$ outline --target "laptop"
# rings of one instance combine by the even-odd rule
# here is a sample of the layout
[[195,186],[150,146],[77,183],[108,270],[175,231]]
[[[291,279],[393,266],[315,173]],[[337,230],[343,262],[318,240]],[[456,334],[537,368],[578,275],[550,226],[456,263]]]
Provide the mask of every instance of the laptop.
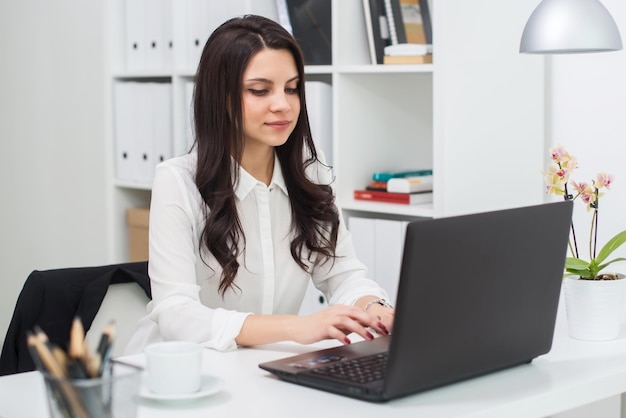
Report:
[[259,367],[286,381],[367,401],[382,402],[531,362],[536,357],[551,350],[572,214],[572,201],[563,201],[524,207],[412,222],[407,225],[399,283],[395,319],[391,335],[261,363]]

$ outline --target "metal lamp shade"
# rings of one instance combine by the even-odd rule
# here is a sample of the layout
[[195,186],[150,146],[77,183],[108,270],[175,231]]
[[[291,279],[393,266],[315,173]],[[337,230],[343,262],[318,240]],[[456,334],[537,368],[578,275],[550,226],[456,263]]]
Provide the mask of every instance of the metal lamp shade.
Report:
[[520,47],[520,53],[553,54],[566,54],[614,51],[622,49],[622,42],[618,27],[608,10],[597,0],[543,0],[532,13],[523,31]]

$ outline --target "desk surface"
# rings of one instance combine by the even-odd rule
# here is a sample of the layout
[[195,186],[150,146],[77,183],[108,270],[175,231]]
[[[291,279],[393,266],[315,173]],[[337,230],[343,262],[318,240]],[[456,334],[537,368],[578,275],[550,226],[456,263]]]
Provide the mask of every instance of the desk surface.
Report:
[[[568,335],[564,309],[560,307],[552,351],[528,364],[382,404],[373,404],[315,390],[280,381],[256,366],[261,362],[311,350],[310,346],[284,343],[223,353],[205,349],[203,366],[206,372],[221,377],[225,387],[218,393],[200,400],[177,402],[140,401],[138,418],[171,417],[174,412],[177,418],[198,417],[268,416],[301,418],[345,415],[377,418],[390,414],[394,417],[543,417],[626,392],[626,333],[623,329],[619,339],[607,342],[588,342],[571,339]],[[0,378],[0,418],[47,417],[47,410],[43,381],[39,372],[30,372]],[[134,356],[126,359],[136,364],[143,364],[143,356]]]

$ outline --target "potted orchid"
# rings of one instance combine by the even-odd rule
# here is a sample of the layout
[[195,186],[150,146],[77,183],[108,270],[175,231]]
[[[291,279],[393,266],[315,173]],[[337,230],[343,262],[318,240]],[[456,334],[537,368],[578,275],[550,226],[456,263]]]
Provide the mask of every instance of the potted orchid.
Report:
[[572,237],[569,243],[569,250],[572,256],[566,258],[565,270],[570,275],[574,275],[586,280],[608,280],[616,278],[614,274],[601,274],[604,268],[617,261],[626,261],[626,258],[617,258],[606,261],[609,255],[626,242],[626,231],[622,231],[612,238],[597,252],[597,239],[599,200],[604,194],[604,190],[609,190],[613,180],[613,175],[602,172],[598,173],[595,179],[589,184],[585,182],[576,182],[570,179],[571,174],[577,166],[577,160],[566,151],[563,146],[559,145],[550,149],[550,155],[553,163],[549,166],[545,176],[547,193],[563,196],[565,200],[579,199],[586,205],[587,211],[592,212],[589,240],[589,260],[587,261],[580,257],[575,231],[573,223],[571,227]]
[[[601,172],[590,183],[573,181],[571,174],[578,166],[577,159],[566,151],[560,144],[550,149],[551,163],[544,175],[547,193],[563,196],[565,200],[579,200],[583,202],[591,216],[588,246],[588,258],[584,258],[579,251],[576,232],[572,221],[569,248],[565,263],[565,287],[566,303],[570,335],[575,338],[589,340],[607,340],[616,338],[619,333],[624,300],[624,274],[607,273],[603,270],[613,263],[626,260],[621,257],[611,259],[607,258],[626,241],[626,231],[621,231],[613,237],[597,252],[597,244],[599,200],[610,187],[613,181],[613,175]],[[597,300],[601,297],[605,297],[610,300]],[[609,303],[615,303],[615,307],[609,307]],[[601,305],[603,309],[596,309]]]

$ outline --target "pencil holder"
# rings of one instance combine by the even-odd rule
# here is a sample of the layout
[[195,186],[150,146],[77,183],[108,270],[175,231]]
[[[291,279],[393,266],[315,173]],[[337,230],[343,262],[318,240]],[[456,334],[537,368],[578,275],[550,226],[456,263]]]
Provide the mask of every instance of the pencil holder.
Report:
[[101,377],[95,378],[74,379],[53,376],[48,373],[43,374],[51,418],[128,418],[137,416],[138,396],[141,379],[142,369],[134,366],[112,361],[104,372]]

